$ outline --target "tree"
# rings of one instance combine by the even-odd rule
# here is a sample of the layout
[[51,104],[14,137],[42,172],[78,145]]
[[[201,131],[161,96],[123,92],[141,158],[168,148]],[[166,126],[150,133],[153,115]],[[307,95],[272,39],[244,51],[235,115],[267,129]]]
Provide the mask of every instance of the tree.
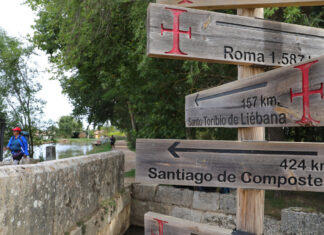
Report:
[[82,123],[80,120],[76,120],[71,116],[61,116],[58,123],[59,128],[58,129],[59,134],[64,137],[72,137],[73,135],[73,133],[78,132],[78,133],[82,131]]
[[32,158],[34,151],[35,140],[37,137],[37,131],[40,121],[40,117],[42,113],[42,109],[44,104],[43,100],[36,98],[36,94],[41,88],[40,84],[35,81],[36,77],[38,74],[37,70],[30,64],[33,49],[28,47],[24,49],[19,41],[6,35],[5,31],[0,31],[0,57],[1,63],[0,68],[1,74],[0,78],[1,80],[1,84],[0,88],[2,92],[1,97],[3,109],[7,114],[8,126],[20,126],[29,132],[30,155]]
[[[61,71],[58,75],[65,93],[69,96],[74,107],[74,115],[87,116],[89,122],[100,125],[110,120],[112,125],[127,133],[134,146],[135,138],[195,138],[205,136],[217,139],[236,139],[235,131],[220,129],[185,129],[184,97],[189,94],[235,80],[237,75],[236,66],[205,63],[197,62],[147,58],[146,53],[146,12],[149,1],[121,1],[109,0],[103,1],[89,0],[75,1],[51,0],[28,0],[29,5],[38,13],[33,41],[38,47],[51,55],[51,62],[55,63]],[[290,22],[316,23],[321,24],[319,20],[323,11],[318,7],[273,9],[266,9],[267,17],[274,19],[280,18]],[[73,72],[73,76],[64,76],[63,70],[69,70]],[[224,11],[229,14],[236,11]]]
[[[113,0],[101,1],[90,0],[76,1],[39,1],[29,0],[29,4],[38,13],[33,40],[38,47],[51,55],[51,61],[56,64],[59,69],[73,71],[73,75],[68,77],[61,76],[60,81],[65,93],[67,93],[74,107],[74,115],[87,115],[88,121],[100,126],[108,120],[119,129],[127,133],[132,140],[138,137],[165,138],[186,138],[187,132],[184,123],[184,96],[193,92],[221,84],[225,81],[233,81],[236,75],[236,70],[233,66],[202,63],[197,62],[156,59],[147,58],[145,54],[146,46],[146,31],[145,27],[146,11],[149,1],[117,1]],[[64,75],[63,71],[59,74]]]

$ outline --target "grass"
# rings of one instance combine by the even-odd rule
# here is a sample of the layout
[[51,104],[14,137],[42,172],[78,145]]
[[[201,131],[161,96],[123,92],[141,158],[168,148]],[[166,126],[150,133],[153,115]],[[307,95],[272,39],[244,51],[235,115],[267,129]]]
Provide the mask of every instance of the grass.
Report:
[[265,210],[265,214],[277,219],[281,219],[281,210],[290,207],[303,207],[302,211],[307,212],[319,212],[324,213],[324,193],[314,192],[300,192],[270,191],[266,191]]
[[133,169],[129,171],[124,173],[124,177],[129,178],[135,178],[135,172],[136,174],[135,169]]
[[111,148],[110,143],[106,143],[98,146],[93,146],[93,149],[92,150],[87,153],[89,154],[94,154],[104,152],[111,151]]

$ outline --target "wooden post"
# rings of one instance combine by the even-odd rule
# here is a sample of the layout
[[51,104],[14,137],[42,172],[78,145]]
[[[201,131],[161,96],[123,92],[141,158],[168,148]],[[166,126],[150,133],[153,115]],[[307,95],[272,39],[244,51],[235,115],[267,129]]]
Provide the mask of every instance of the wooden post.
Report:
[[[237,229],[241,231],[252,233],[259,235],[263,234],[264,211],[264,207],[265,191],[263,190],[241,189],[237,189]],[[257,127],[255,128],[239,128],[238,133],[238,140],[252,140],[261,141],[265,140],[265,127]],[[252,66],[244,66],[238,65],[238,79],[242,79],[264,72],[264,69],[260,68],[256,68]],[[245,9],[238,9],[237,14],[241,16],[255,17],[259,18],[263,18],[263,8],[249,8]]]

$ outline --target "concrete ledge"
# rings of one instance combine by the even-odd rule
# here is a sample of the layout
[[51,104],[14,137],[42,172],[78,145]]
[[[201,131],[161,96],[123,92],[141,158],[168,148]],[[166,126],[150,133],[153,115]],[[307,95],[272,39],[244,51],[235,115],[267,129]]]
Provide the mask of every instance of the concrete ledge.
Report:
[[0,168],[0,230],[4,234],[22,235],[31,234],[63,234],[68,231],[80,221],[92,214],[98,209],[102,200],[112,197],[122,190],[123,186],[124,162],[124,156],[122,152],[113,151],[104,153],[40,163],[35,165],[4,166]]

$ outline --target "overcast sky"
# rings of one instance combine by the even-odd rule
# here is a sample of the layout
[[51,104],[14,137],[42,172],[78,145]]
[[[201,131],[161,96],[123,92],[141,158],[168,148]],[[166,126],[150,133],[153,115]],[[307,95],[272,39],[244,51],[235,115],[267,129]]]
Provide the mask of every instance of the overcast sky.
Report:
[[[24,39],[28,34],[32,35],[33,31],[31,27],[34,23],[35,15],[33,11],[27,6],[23,4],[24,0],[0,0],[1,5],[0,10],[0,27],[4,29],[9,35],[16,37],[20,39]],[[42,91],[39,94],[40,98],[44,99],[47,103],[44,110],[45,116],[44,115],[45,120],[49,120],[58,121],[59,117],[65,115],[69,115],[72,111],[72,107],[68,101],[68,98],[61,93],[62,89],[58,81],[49,80],[49,78],[53,76],[52,74],[44,73],[40,73],[39,80],[43,87]],[[38,51],[39,56],[37,56],[36,61],[39,67],[39,71],[46,71],[46,68],[50,68],[47,57],[44,52]]]

